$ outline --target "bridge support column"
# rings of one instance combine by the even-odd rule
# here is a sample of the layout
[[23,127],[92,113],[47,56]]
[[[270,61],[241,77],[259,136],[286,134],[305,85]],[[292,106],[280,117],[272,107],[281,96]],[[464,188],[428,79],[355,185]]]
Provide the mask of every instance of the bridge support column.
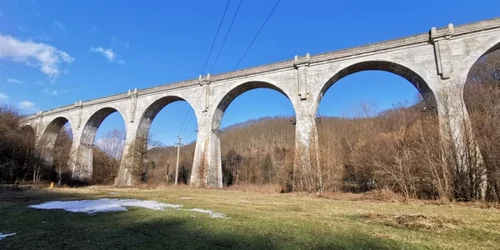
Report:
[[76,131],[76,133],[73,133],[73,140],[69,160],[69,164],[71,168],[72,172],[72,179],[79,182],[86,183],[90,182],[92,178],[93,170],[93,145],[82,144],[82,131]]
[[[478,145],[474,139],[471,122],[468,115],[463,96],[463,91],[465,82],[457,82],[453,84],[448,84],[435,91],[435,95],[439,118],[439,122],[443,151],[443,156],[445,163],[451,170],[452,174],[463,173],[465,176],[454,176],[451,178],[464,180],[464,185],[468,186],[467,190],[471,192],[469,195],[473,199],[485,199],[487,182],[486,177],[486,172]],[[475,179],[474,183],[467,183],[466,178]],[[455,188],[460,188],[456,185]]]
[[[198,126],[198,132],[196,145],[191,176],[190,184],[197,187],[206,186],[216,188],[223,188],[222,179],[221,150],[220,143],[220,129],[212,129],[211,124],[206,116],[204,119],[200,119]],[[208,113],[204,113],[205,117]]]
[[295,146],[295,151],[293,175],[293,190],[298,190],[316,191],[322,187],[322,180],[319,161],[319,145],[317,128],[316,123],[316,106],[311,98],[301,101],[297,104],[296,111],[296,123]]
[[143,161],[148,159],[144,159],[144,156],[147,151],[148,141],[148,133],[149,129],[142,129],[145,131],[138,131],[141,129],[137,127],[137,123],[127,123],[126,132],[126,137],[120,165],[117,176],[114,183],[115,186],[130,186],[134,185],[137,180],[142,172]]

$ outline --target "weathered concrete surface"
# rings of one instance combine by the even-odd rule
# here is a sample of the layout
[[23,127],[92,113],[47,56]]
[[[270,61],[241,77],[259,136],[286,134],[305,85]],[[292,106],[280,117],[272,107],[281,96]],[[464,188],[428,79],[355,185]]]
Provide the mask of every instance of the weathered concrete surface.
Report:
[[[417,88],[430,105],[437,105],[441,124],[453,130],[455,143],[460,144],[463,132],[457,124],[459,120],[468,119],[464,106],[455,107],[457,103],[463,105],[462,90],[470,68],[482,55],[500,47],[500,19],[493,19],[456,27],[450,26],[438,29],[433,28],[427,33],[379,43],[317,55],[296,57],[290,60],[213,76],[204,76],[196,79],[140,90],[130,90],[126,93],[79,103],[38,113],[24,119],[22,124],[32,126],[37,136],[37,143],[49,151],[53,148],[54,133],[66,120],[70,123],[73,133],[71,161],[74,179],[89,180],[92,176],[92,150],[96,131],[102,121],[112,112],[120,112],[126,124],[127,138],[116,185],[132,185],[134,172],[142,162],[138,150],[147,140],[147,136],[151,122],[161,109],[174,101],[183,100],[189,103],[194,110],[198,124],[198,133],[190,185],[218,187],[222,187],[221,155],[219,133],[221,119],[227,107],[238,95],[255,88],[268,88],[276,90],[285,95],[293,106],[296,116],[296,156],[294,169],[299,170],[309,169],[319,162],[314,151],[317,141],[315,118],[320,100],[329,87],[343,77],[364,70],[381,70],[391,72],[405,78]],[[444,110],[448,111],[446,115],[442,114]]]

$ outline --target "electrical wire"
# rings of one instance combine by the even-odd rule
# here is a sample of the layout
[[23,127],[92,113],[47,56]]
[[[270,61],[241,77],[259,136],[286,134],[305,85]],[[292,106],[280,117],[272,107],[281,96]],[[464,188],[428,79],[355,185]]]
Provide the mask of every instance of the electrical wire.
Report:
[[186,110],[186,111],[183,122],[182,123],[182,124],[178,133],[178,136],[180,136],[182,131],[183,131],[184,125],[186,121],[187,117],[189,113],[189,110]]
[[201,72],[201,75],[203,75],[207,64],[211,54],[216,41],[218,35],[223,22],[225,16],[230,2],[230,0],[228,0],[228,2],[227,3],[218,27],[216,34],[214,38],[208,55],[203,68]]
[[263,24],[260,28],[250,44],[249,45],[240,59],[233,70],[233,71],[237,69],[239,65],[249,50],[257,38],[272,15],[280,2],[280,0],[277,1],[277,2],[270,13],[267,17]]
[[241,5],[243,1],[244,0],[240,0],[240,1],[237,8],[235,13],[233,17],[229,27],[224,38],[221,46],[219,50],[212,66],[210,70],[210,72],[213,72],[213,70],[217,62],[221,52],[222,51],[225,44],[227,38],[230,32],[236,17],[240,9]]

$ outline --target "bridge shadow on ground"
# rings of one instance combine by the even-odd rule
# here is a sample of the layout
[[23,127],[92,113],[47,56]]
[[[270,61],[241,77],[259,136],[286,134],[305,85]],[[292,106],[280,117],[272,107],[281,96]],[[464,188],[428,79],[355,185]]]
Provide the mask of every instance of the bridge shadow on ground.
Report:
[[72,213],[61,210],[35,210],[27,206],[45,201],[85,199],[103,197],[99,195],[92,195],[69,193],[59,193],[36,190],[15,191],[0,189],[0,232],[18,234],[0,241],[0,249],[153,249],[334,249],[392,249],[413,248],[391,240],[353,232],[348,235],[334,232],[314,242],[306,238],[278,231],[271,234],[261,233],[258,227],[246,225],[233,219],[210,218],[204,214],[197,214],[173,210],[161,211],[133,208],[126,212],[100,213],[92,215],[80,213]]

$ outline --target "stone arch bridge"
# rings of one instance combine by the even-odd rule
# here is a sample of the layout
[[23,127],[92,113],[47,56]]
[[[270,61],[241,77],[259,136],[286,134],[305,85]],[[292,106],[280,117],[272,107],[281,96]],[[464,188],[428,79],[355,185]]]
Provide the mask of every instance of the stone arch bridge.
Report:
[[470,68],[482,56],[500,47],[500,18],[455,27],[451,24],[443,28],[432,28],[429,32],[403,38],[311,56],[309,54],[285,61],[213,76],[209,75],[190,80],[139,90],[130,90],[124,93],[88,101],[79,101],[75,104],[40,112],[22,119],[22,126],[30,126],[35,134],[37,146],[42,145],[50,151],[53,147],[59,130],[68,121],[73,131],[73,141],[70,158],[72,178],[85,181],[92,177],[93,145],[96,132],[102,121],[113,112],[119,112],[126,123],[126,141],[121,164],[115,185],[133,185],[134,166],[140,162],[138,145],[144,144],[152,121],[162,108],[177,100],[184,100],[193,108],[198,124],[198,131],[190,184],[194,186],[222,187],[221,152],[218,132],[222,117],[227,107],[238,95],[255,88],[270,88],[278,91],[287,97],[292,104],[296,114],[295,155],[294,169],[310,168],[315,160],[313,147],[317,139],[315,120],[319,102],[326,91],[341,78],[353,73],[366,70],[379,70],[391,72],[405,78],[417,88],[429,105],[436,105],[441,127],[452,128],[452,143],[460,147],[463,131],[460,121],[467,120],[467,113],[464,107],[462,91]]

